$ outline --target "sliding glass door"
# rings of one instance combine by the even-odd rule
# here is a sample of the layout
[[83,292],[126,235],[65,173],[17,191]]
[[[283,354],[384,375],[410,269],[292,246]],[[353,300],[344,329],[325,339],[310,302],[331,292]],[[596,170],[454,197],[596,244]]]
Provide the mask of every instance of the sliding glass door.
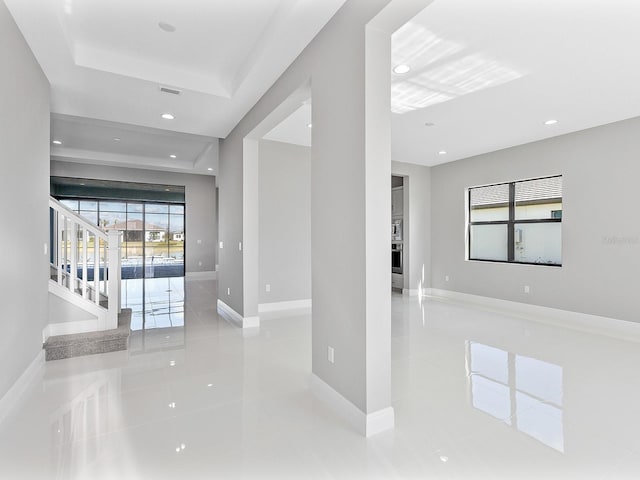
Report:
[[159,278],[184,276],[185,240],[185,204],[158,203],[133,201],[118,201],[75,199],[61,199],[61,202],[91,222],[107,230],[118,230],[121,236],[122,279],[145,278]]

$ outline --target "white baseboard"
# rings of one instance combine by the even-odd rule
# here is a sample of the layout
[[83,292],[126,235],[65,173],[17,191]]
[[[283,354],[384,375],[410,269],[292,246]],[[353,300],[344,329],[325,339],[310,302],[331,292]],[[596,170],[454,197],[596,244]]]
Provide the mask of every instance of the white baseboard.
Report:
[[185,280],[213,280],[217,279],[217,271],[202,271],[198,272],[186,272]]
[[402,291],[403,295],[413,296],[417,296],[420,294],[419,289],[404,289],[404,287]]
[[41,350],[34,359],[10,388],[0,399],[0,423],[12,412],[14,408],[19,402],[21,397],[28,388],[30,383],[34,380],[44,364],[45,356],[44,350]]
[[311,373],[310,383],[310,387],[313,394],[318,398],[327,404],[333,410],[346,420],[361,434],[366,437],[369,437],[386,430],[393,429],[395,424],[394,408],[390,407],[368,414],[366,414],[316,375]]
[[260,326],[260,321],[259,316],[243,317],[237,312],[232,308],[222,301],[223,300],[217,299],[217,312],[226,319],[234,323],[243,328],[254,328]]
[[439,289],[425,289],[425,295],[443,299],[448,299],[510,314],[529,320],[552,325],[615,338],[640,342],[640,323],[606,317],[517,302]]
[[304,299],[302,300],[287,301],[279,302],[275,302],[263,303],[258,305],[258,313],[276,311],[298,309],[311,308],[312,304],[312,299]]
[[48,324],[43,330],[43,343],[51,336],[91,332],[99,330],[99,323],[98,319],[90,319],[84,320]]

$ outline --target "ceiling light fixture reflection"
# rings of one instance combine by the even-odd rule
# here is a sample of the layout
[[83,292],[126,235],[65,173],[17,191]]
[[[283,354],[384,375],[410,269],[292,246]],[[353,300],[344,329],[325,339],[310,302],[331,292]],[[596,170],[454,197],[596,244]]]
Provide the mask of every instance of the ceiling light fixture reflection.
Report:
[[174,154],[172,154],[171,153],[170,158],[175,159],[178,157]]
[[206,169],[209,171],[213,171],[213,168],[210,167]]
[[122,139],[118,137],[114,137],[113,140],[113,141],[118,142],[122,141],[120,140]]
[[447,153],[447,151],[442,150],[437,153],[440,155],[446,155]]
[[[173,367],[173,366],[177,365],[176,364],[175,360],[171,360],[169,363],[169,366]],[[169,191],[167,190],[169,189],[165,190],[165,191]]]
[[175,118],[174,115],[173,115],[169,113],[164,113],[160,116],[164,119],[169,120],[173,120]]
[[411,69],[410,65],[404,64],[398,64],[400,65],[396,65],[393,69],[393,72],[400,75],[408,73]]
[[56,145],[62,145],[62,141],[57,140],[53,140],[52,143]]
[[545,125],[553,125],[557,123],[558,123],[558,121],[554,119],[551,119],[544,122]]
[[405,77],[396,77],[392,79],[391,96],[391,109],[393,113],[402,114],[440,103],[515,80],[524,76],[527,72],[515,68],[498,59],[479,52],[466,55],[458,55],[468,46],[442,38],[419,24],[409,22],[392,35],[392,65],[411,65],[413,72]]

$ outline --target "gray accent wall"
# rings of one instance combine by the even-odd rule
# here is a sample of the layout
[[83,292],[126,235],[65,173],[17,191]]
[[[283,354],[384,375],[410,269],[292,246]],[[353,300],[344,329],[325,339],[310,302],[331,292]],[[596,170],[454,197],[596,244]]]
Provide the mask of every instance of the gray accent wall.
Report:
[[0,316],[0,397],[1,399],[42,350],[42,330],[48,322],[48,256],[43,248],[48,241],[49,141],[49,110],[50,88],[46,78],[4,3],[0,1],[0,57],[2,61],[2,73],[0,77],[0,144],[2,148],[2,187],[0,191],[0,200],[3,206],[2,221],[3,228],[0,237],[3,273],[0,285],[2,312]]
[[[313,319],[312,324],[312,369],[314,374],[365,414],[390,408],[390,230],[389,226],[391,170],[390,151],[390,33],[429,2],[405,2],[385,0],[349,0],[336,14],[293,63],[220,144],[220,238],[225,244],[220,253],[219,286],[220,298],[244,318],[257,314],[257,294],[246,290],[246,275],[254,269],[246,263],[256,257],[253,249],[259,247],[242,221],[254,215],[245,211],[254,200],[243,184],[253,175],[246,170],[254,163],[246,159],[243,144],[261,128],[261,124],[299,89],[310,83],[312,92],[311,215],[311,248]],[[401,15],[379,15],[387,6],[410,9]],[[327,360],[327,346],[335,347],[335,364]],[[236,246],[243,240],[246,247],[241,253]]]
[[187,273],[214,271],[216,263],[217,233],[215,176],[206,175],[186,174],[140,169],[84,164],[72,162],[51,161],[51,175],[78,178],[86,178],[170,185],[179,185],[185,187],[186,220],[186,242],[185,249],[186,259],[185,268]]
[[[441,289],[639,322],[640,308],[637,297],[640,286],[640,229],[638,193],[638,182],[640,178],[640,117],[437,166],[432,168],[431,226],[432,246],[432,287]],[[563,174],[562,267],[492,263],[465,260],[465,189],[473,186],[553,175]],[[530,286],[530,294],[524,294],[524,285]]]
[[[311,299],[311,206],[310,187],[311,149],[307,147],[266,140],[260,140],[259,145],[258,167],[259,174],[259,304]],[[266,292],[266,284],[270,284],[271,292]]]

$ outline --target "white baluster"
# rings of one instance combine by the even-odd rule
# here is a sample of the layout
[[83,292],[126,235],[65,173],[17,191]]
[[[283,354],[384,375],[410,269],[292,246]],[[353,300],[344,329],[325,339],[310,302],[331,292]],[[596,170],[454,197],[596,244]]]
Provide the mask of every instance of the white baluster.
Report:
[[100,283],[99,279],[100,275],[100,237],[96,234],[94,234],[94,278],[93,282],[94,296],[94,300],[96,304],[99,304],[100,296]]
[[70,220],[70,261],[69,289],[72,293],[76,291],[77,277],[77,244],[78,246],[77,237],[77,226],[76,222],[71,219]]
[[82,230],[82,256],[83,260],[82,281],[82,296],[87,299],[87,274],[88,252],[88,233],[89,233],[87,229],[83,227]]

